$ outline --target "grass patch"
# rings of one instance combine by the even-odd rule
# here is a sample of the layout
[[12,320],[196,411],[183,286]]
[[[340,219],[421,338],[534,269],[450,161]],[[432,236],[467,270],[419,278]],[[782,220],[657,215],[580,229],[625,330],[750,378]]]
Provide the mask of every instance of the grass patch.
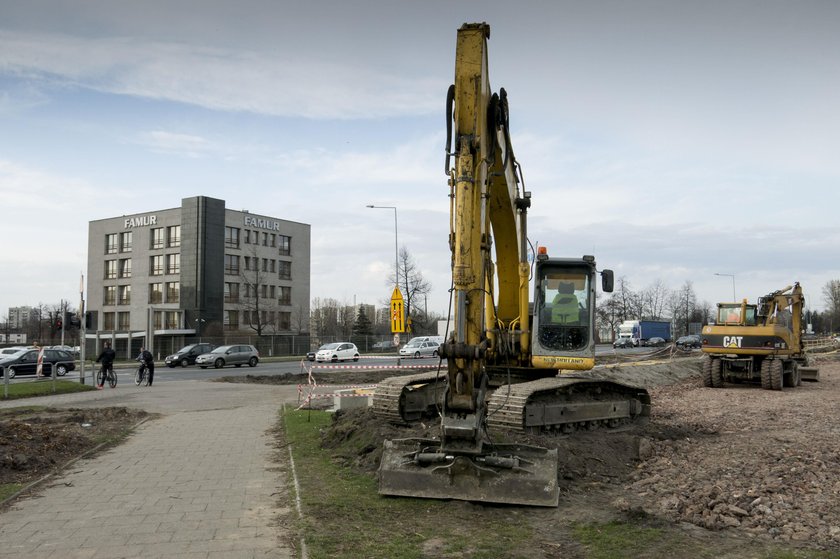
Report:
[[8,397],[5,396],[5,389],[0,382],[0,400],[10,400],[14,399],[35,397],[95,390],[94,386],[90,384],[82,384],[77,381],[63,380],[56,380],[53,387],[52,380],[44,380],[32,382],[20,382],[10,383],[8,387]]
[[588,549],[586,557],[590,559],[612,559],[618,557],[640,557],[645,552],[649,553],[655,547],[661,544],[665,535],[661,529],[634,525],[622,522],[611,522],[603,524],[579,524],[574,526],[572,535]]
[[363,557],[370,559],[415,559],[432,556],[463,556],[476,559],[507,558],[526,558],[532,554],[527,549],[534,534],[528,522],[523,522],[518,509],[423,499],[406,499],[383,497],[379,495],[374,477],[336,463],[320,445],[320,431],[328,427],[332,420],[331,413],[311,411],[289,411],[284,414],[284,428],[287,442],[291,445],[300,487],[304,517],[298,528],[305,539],[312,558]]
[[10,483],[8,484],[0,484],[0,502],[4,501],[23,487],[23,485],[18,483]]

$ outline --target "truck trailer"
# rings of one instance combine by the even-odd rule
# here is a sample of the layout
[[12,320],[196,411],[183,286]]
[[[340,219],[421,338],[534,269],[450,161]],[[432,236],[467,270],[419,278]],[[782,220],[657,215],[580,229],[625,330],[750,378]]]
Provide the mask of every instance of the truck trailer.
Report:
[[649,340],[654,337],[658,337],[662,338],[667,342],[672,341],[671,330],[671,323],[666,321],[640,320],[633,330],[633,335],[634,345],[639,346],[645,346]]

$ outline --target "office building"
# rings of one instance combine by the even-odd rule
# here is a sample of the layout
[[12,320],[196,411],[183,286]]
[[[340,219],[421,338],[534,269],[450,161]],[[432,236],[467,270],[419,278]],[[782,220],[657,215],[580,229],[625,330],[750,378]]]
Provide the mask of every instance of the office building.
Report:
[[224,200],[200,196],[183,199],[180,207],[91,221],[89,227],[86,311],[91,312],[91,322],[87,328],[87,340],[95,339],[97,351],[103,339],[113,340],[119,357],[135,354],[140,346],[169,348],[192,342],[200,336],[211,337],[233,336],[237,334],[292,335],[308,329],[310,289],[310,225],[226,208]]

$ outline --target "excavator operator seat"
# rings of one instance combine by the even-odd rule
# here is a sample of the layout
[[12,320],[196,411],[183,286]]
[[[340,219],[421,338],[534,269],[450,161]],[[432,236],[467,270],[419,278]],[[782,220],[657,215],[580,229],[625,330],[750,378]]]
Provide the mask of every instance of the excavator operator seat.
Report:
[[574,284],[570,282],[559,282],[557,292],[553,299],[550,311],[551,323],[560,325],[565,324],[580,324],[580,307],[578,299],[575,295],[575,291]]

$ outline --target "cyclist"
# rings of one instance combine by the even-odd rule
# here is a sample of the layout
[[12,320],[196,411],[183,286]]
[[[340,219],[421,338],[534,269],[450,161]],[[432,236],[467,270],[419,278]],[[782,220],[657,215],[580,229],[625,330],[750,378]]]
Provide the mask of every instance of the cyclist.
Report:
[[104,344],[104,348],[96,360],[97,363],[102,362],[101,371],[102,372],[101,379],[101,383],[97,385],[97,389],[103,389],[107,374],[105,373],[109,370],[113,372],[113,362],[116,356],[116,352],[111,347],[111,343],[107,341]]
[[[145,372],[148,376],[148,386],[152,386],[154,373],[154,359],[152,354],[142,346],[140,352],[136,360],[141,362],[140,369],[145,368]],[[142,371],[141,373],[141,379],[142,377]]]

